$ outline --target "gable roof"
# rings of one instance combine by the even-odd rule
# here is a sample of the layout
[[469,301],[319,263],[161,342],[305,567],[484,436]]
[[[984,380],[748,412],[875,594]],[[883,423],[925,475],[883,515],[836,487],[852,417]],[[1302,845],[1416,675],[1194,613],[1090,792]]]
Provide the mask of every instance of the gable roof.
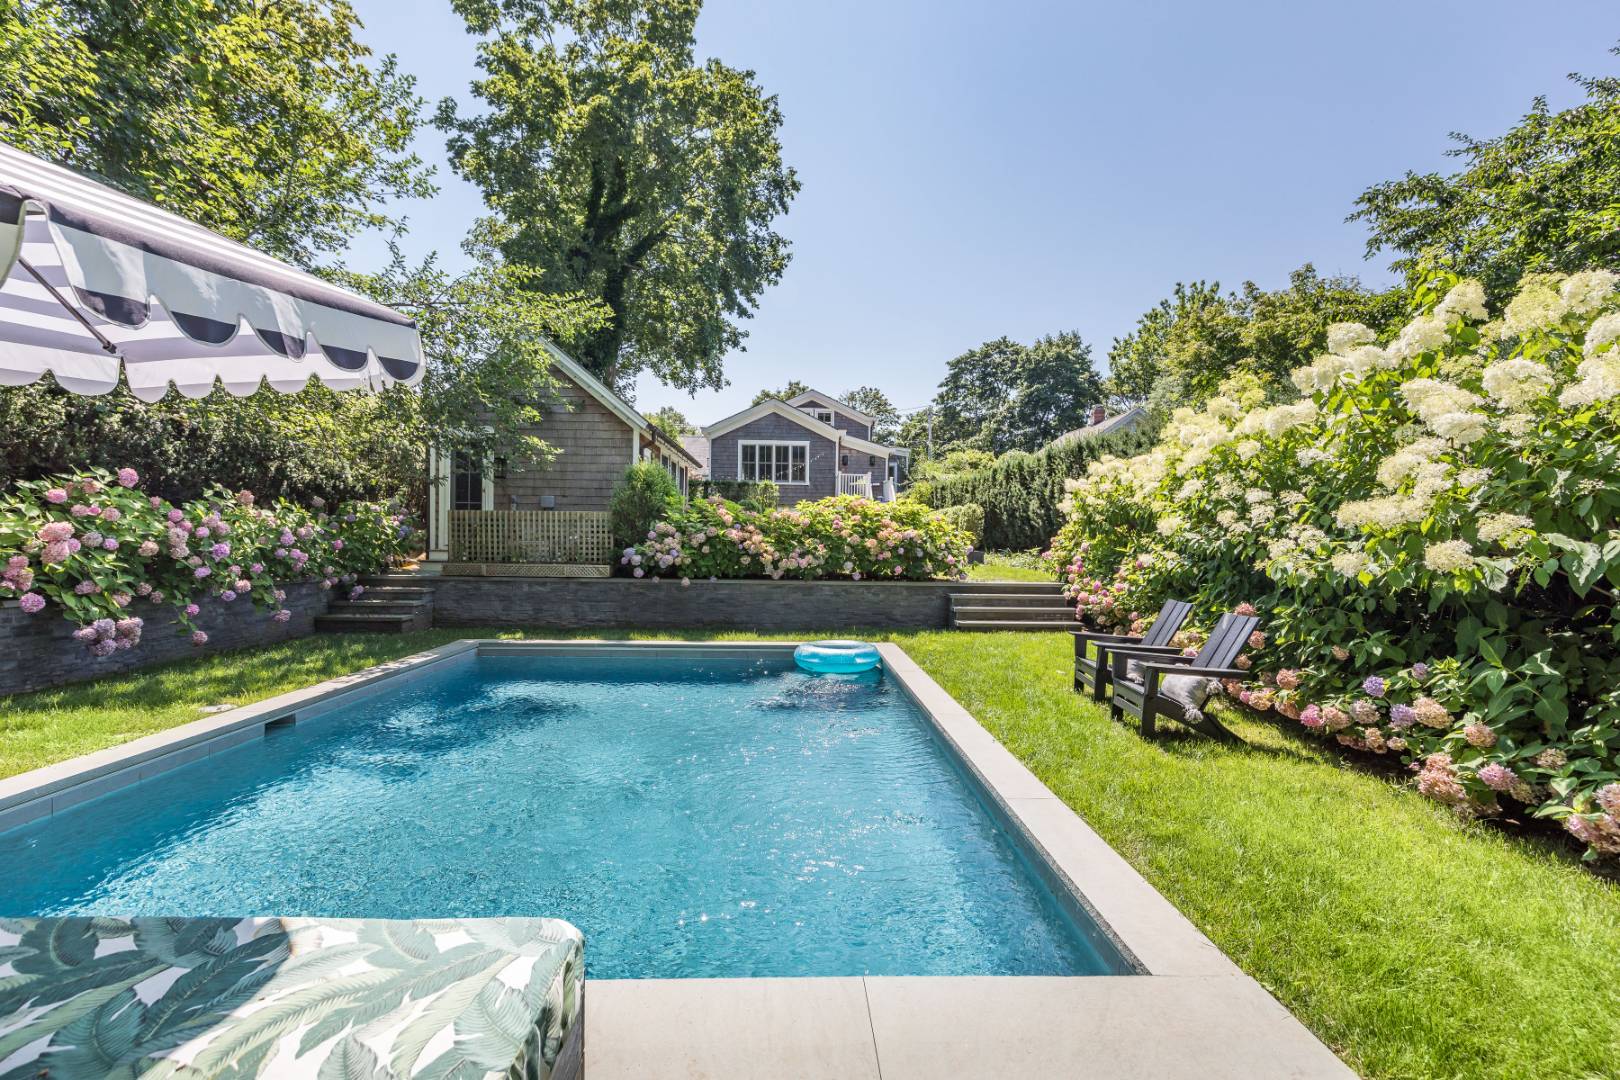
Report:
[[694,465],[702,467],[701,463],[675,438],[662,431],[631,405],[595,377],[578,362],[548,339],[542,339],[542,344],[558,368],[574,383],[630,427],[687,458]]
[[810,389],[788,400],[787,404],[797,407],[809,401],[814,400],[833,407],[844,414],[865,424],[870,428],[875,422],[875,418],[826,393]]
[[895,449],[860,438],[817,419],[790,403],[771,398],[704,428],[703,436],[710,441],[738,428],[768,415],[777,415],[829,440],[869,454],[892,456]]
[[845,434],[831,425],[821,421],[786,402],[773,398],[768,398],[749,408],[734,414],[704,428],[702,433],[711,440],[736,428],[773,414],[797,424],[816,434],[835,442]]
[[1128,430],[1143,422],[1148,416],[1146,409],[1140,406],[1135,406],[1125,411],[1106,418],[1102,422],[1069,431],[1057,437],[1054,442],[1075,438],[1091,438],[1106,434]]

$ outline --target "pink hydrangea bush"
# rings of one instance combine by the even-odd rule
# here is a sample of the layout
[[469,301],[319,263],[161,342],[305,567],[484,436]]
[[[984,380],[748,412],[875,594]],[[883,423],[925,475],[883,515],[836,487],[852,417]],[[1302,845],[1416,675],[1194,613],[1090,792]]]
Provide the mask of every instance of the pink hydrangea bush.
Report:
[[1249,653],[1260,683],[1232,685],[1233,703],[1274,714],[1357,752],[1398,756],[1412,767],[1418,791],[1468,815],[1527,811],[1559,822],[1596,857],[1620,853],[1620,816],[1598,796],[1620,781],[1620,628],[1612,597],[1620,582],[1620,274],[1603,270],[1566,275],[1528,274],[1509,303],[1493,313],[1479,283],[1439,275],[1416,290],[1423,310],[1383,335],[1353,323],[1330,326],[1326,350],[1292,373],[1297,398],[1281,401],[1251,376],[1234,376],[1200,409],[1176,409],[1154,450],[1130,459],[1104,458],[1068,486],[1068,520],[1053,542],[1083,618],[1116,629],[1170,597],[1192,600],[1202,621],[1246,603],[1261,613],[1266,642]]
[[136,470],[124,468],[113,474],[95,471],[76,476],[17,482],[0,500],[0,599],[15,599],[22,611],[37,615],[53,605],[81,627],[73,637],[99,657],[139,644],[143,622],[140,612],[168,605],[197,645],[208,639],[192,622],[206,603],[248,603],[285,623],[285,583],[320,580],[330,589],[401,560],[411,548],[415,528],[399,508],[372,503],[348,504],[330,513],[281,501],[262,505],[251,493],[212,489],[201,499],[180,507],[141,492]]
[[620,555],[620,571],[636,578],[678,577],[684,579],[761,577],[775,579],[919,580],[963,577],[972,540],[969,534],[915,502],[882,503],[858,497],[841,496],[760,513],[715,497],[694,501],[652,528],[644,542],[625,549]]

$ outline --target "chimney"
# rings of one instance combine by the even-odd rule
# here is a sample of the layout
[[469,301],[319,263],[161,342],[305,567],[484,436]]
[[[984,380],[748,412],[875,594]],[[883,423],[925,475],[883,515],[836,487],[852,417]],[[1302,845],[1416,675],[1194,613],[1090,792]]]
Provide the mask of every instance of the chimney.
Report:
[[1104,422],[1107,417],[1105,406],[1101,404],[1097,404],[1092,407],[1090,424],[1093,426],[1098,425]]

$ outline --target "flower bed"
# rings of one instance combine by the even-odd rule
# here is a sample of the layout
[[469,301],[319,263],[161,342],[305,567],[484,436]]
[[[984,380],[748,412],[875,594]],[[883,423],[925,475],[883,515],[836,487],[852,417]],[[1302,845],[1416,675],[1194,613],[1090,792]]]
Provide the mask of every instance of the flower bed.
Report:
[[964,530],[937,516],[919,502],[881,503],[858,497],[840,496],[757,513],[714,497],[694,500],[648,532],[646,542],[624,549],[620,566],[633,577],[658,576],[701,578],[889,579],[914,580],[963,577],[972,539]]
[[1126,625],[1171,595],[1194,599],[1204,619],[1247,602],[1261,610],[1270,641],[1254,657],[1262,685],[1236,691],[1251,708],[1273,711],[1358,749],[1409,758],[1422,793],[1472,814],[1494,814],[1520,804],[1561,822],[1596,855],[1620,853],[1620,632],[1613,601],[1620,579],[1620,307],[1614,273],[1593,272],[1564,277],[1532,274],[1494,322],[1478,283],[1438,278],[1419,291],[1426,308],[1384,346],[1368,328],[1344,323],[1330,329],[1330,353],[1293,373],[1302,399],[1268,406],[1258,392],[1231,386],[1201,411],[1178,410],[1157,448],[1136,458],[1102,460],[1071,486],[1070,521],[1053,541],[1081,615],[1106,626]]
[[315,580],[327,587],[350,586],[351,596],[359,596],[358,575],[378,570],[404,556],[413,528],[397,510],[371,503],[345,504],[328,513],[322,506],[308,509],[283,502],[260,508],[251,493],[213,489],[201,500],[178,507],[140,491],[137,473],[125,468],[113,476],[99,470],[75,477],[16,483],[0,504],[0,598],[14,598],[25,613],[40,614],[53,607],[80,626],[73,636],[94,655],[103,656],[139,645],[144,624],[141,605],[171,605],[195,644],[205,644],[208,636],[191,622],[206,601],[252,604],[280,622],[288,620],[283,583]]

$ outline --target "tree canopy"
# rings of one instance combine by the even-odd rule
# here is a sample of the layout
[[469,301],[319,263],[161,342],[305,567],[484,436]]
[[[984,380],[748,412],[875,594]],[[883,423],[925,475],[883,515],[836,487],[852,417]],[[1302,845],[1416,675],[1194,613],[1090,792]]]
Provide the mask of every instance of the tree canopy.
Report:
[[1110,374],[1104,386],[1117,406],[1150,403],[1167,408],[1207,400],[1225,379],[1242,374],[1253,376],[1260,385],[1282,395],[1293,394],[1286,379],[1298,356],[1325,348],[1329,323],[1356,321],[1377,328],[1391,323],[1405,311],[1406,299],[1403,290],[1371,290],[1353,276],[1322,277],[1309,263],[1292,272],[1287,288],[1268,291],[1248,281],[1237,292],[1223,293],[1218,282],[1177,283],[1171,295],[1141,316],[1130,334],[1115,340],[1109,354]]
[[390,199],[431,195],[430,170],[408,149],[423,108],[412,77],[399,72],[393,56],[376,59],[356,37],[359,21],[346,0],[142,0],[19,0],[0,8],[0,127],[17,147],[92,175],[276,256],[306,266],[339,251],[362,229],[397,225],[385,207]]
[[796,379],[790,381],[780,390],[763,389],[754,395],[751,404],[756,405],[764,401],[772,399],[787,401],[811,389],[808,385]]
[[1455,146],[1449,153],[1465,163],[1455,174],[1407,172],[1403,177],[1372,186],[1360,195],[1350,219],[1368,223],[1367,255],[1388,249],[1398,254],[1392,266],[1414,278],[1430,263],[1482,280],[1493,298],[1505,297],[1524,271],[1573,271],[1597,267],[1620,268],[1620,122],[1620,78],[1570,76],[1586,93],[1585,101],[1567,110],[1552,112],[1545,97],[1538,97],[1523,120],[1500,136],[1483,140],[1454,133]]
[[839,397],[841,401],[873,418],[872,440],[892,446],[899,436],[901,419],[899,412],[884,392],[877,387],[863,386],[846,392]]
[[664,433],[673,437],[700,434],[700,428],[687,418],[685,414],[674,406],[665,406],[647,415],[648,420],[661,429]]
[[938,452],[959,448],[975,448],[999,454],[1009,450],[1035,450],[1067,431],[1083,425],[1092,406],[1103,399],[1102,382],[1091,361],[1091,347],[1072,331],[1046,336],[1027,346],[1006,337],[995,339],[953,358],[933,402],[933,440]]
[[600,327],[569,344],[580,360],[604,382],[623,389],[640,370],[650,370],[666,384],[689,390],[724,386],[723,357],[746,338],[739,321],[751,315],[764,289],[779,279],[789,259],[787,241],[771,228],[800,186],[783,161],[778,136],[782,118],[776,99],[763,91],[751,73],[694,57],[694,31],[702,0],[452,0],[479,41],[475,111],[461,111],[452,99],[442,103],[438,115],[455,169],[482,189],[488,206],[512,231],[501,250],[509,262],[543,270],[539,288],[588,295],[605,305],[609,316]]
[[538,271],[500,259],[500,231],[485,227],[468,241],[475,267],[465,274],[449,275],[431,258],[411,267],[398,254],[378,273],[342,272],[318,265],[367,227],[400,228],[383,208],[389,199],[432,192],[428,172],[407,149],[422,107],[411,79],[398,73],[391,56],[376,62],[354,36],[359,22],[343,0],[153,0],[139,4],[84,0],[32,0],[0,10],[0,122],[8,140],[40,156],[93,175],[278,257],[316,269],[415,316],[429,364],[420,390],[338,394],[314,386],[294,396],[266,390],[240,400],[221,390],[195,402],[173,394],[151,406],[120,392],[93,399],[71,395],[49,382],[0,390],[0,481],[87,466],[134,466],[171,498],[195,497],[207,483],[222,482],[270,494],[372,497],[421,487],[427,442],[483,453],[499,450],[517,461],[544,459],[550,448],[521,427],[541,422],[552,384],[542,338],[592,332],[602,323],[600,308],[581,297],[537,290]]

